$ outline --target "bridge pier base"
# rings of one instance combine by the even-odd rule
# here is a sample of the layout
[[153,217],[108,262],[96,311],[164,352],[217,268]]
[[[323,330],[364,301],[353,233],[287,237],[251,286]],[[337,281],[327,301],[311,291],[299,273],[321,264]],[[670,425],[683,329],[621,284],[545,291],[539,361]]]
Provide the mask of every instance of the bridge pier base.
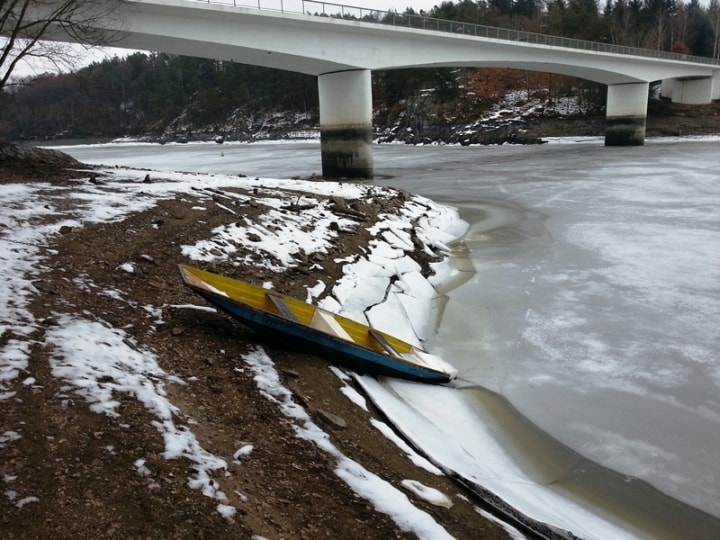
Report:
[[639,146],[644,145],[649,87],[649,83],[631,83],[631,84],[608,85],[608,90],[606,110],[606,123],[605,146]]
[[364,178],[369,179],[373,177],[372,132],[372,103],[371,74],[370,70],[360,69],[323,74],[318,77],[320,117],[322,172],[325,178]]

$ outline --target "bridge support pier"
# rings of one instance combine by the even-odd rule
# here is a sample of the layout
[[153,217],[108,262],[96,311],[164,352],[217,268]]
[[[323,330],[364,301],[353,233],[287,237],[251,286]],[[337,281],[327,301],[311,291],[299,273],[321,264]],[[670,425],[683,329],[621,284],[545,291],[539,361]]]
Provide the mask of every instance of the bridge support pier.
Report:
[[608,85],[608,90],[606,110],[606,123],[605,146],[638,146],[644,144],[649,89],[649,83],[632,83],[628,84]]
[[361,69],[328,73],[318,76],[322,170],[323,176],[327,178],[365,178],[369,179],[373,177],[372,132],[372,103],[371,74],[370,70]]
[[664,97],[669,97],[674,103],[691,104],[708,104],[714,99],[720,98],[720,89],[716,87],[720,79],[720,75],[716,74],[712,77],[690,77],[665,80],[662,82],[661,92]]

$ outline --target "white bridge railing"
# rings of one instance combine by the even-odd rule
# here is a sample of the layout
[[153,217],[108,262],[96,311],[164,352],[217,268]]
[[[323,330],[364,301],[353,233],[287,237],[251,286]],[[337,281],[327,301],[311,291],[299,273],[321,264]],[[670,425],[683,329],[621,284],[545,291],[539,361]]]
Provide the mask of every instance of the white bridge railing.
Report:
[[574,49],[663,59],[714,65],[720,65],[720,60],[710,58],[639,48],[560,37],[536,33],[433,18],[420,15],[403,14],[391,11],[384,11],[315,0],[188,0],[204,3],[308,15],[313,16],[336,18],[379,24],[461,34],[510,41],[515,41]]

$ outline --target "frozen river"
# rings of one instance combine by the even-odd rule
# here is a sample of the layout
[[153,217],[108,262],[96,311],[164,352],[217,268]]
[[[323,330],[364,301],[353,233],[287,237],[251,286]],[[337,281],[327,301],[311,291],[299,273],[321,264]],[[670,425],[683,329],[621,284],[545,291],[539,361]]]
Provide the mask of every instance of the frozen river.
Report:
[[[429,391],[427,403],[411,403],[412,412],[444,430],[422,429],[427,439],[415,441],[432,454],[439,438],[458,452],[447,464],[469,480],[495,491],[528,514],[585,537],[607,538],[619,530],[631,537],[720,538],[720,360],[720,140],[651,140],[641,148],[607,148],[595,140],[527,147],[442,147],[376,146],[376,183],[400,187],[458,207],[471,226],[455,261],[468,281],[449,291],[439,330],[429,346],[460,370],[465,390],[440,388]],[[318,143],[291,144],[65,147],[65,151],[86,162],[264,177],[306,176],[321,171]],[[485,464],[482,473],[472,469],[482,458],[488,439],[467,437],[468,422],[482,423],[481,431],[507,454],[508,463]],[[437,410],[437,402],[466,409],[466,421],[455,426]],[[577,510],[545,498],[531,484],[576,502]],[[402,398],[408,386],[401,382],[388,384],[383,391]],[[601,518],[597,524],[584,516],[587,509]],[[405,412],[396,410],[399,423]]]

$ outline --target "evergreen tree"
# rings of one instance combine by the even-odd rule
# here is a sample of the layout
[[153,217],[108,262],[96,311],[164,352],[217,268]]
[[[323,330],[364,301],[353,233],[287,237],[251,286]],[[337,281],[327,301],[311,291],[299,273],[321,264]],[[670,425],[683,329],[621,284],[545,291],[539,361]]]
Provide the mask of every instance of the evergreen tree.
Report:
[[573,38],[593,41],[602,39],[602,28],[598,4],[596,0],[568,0],[567,7],[564,14],[563,21],[563,36]]
[[708,20],[712,33],[713,41],[712,58],[720,59],[720,0],[711,0],[708,9]]
[[698,0],[690,0],[687,8],[689,15],[689,28],[687,44],[692,54],[702,56],[712,56],[714,39],[712,26],[711,26],[707,11],[699,4]]

